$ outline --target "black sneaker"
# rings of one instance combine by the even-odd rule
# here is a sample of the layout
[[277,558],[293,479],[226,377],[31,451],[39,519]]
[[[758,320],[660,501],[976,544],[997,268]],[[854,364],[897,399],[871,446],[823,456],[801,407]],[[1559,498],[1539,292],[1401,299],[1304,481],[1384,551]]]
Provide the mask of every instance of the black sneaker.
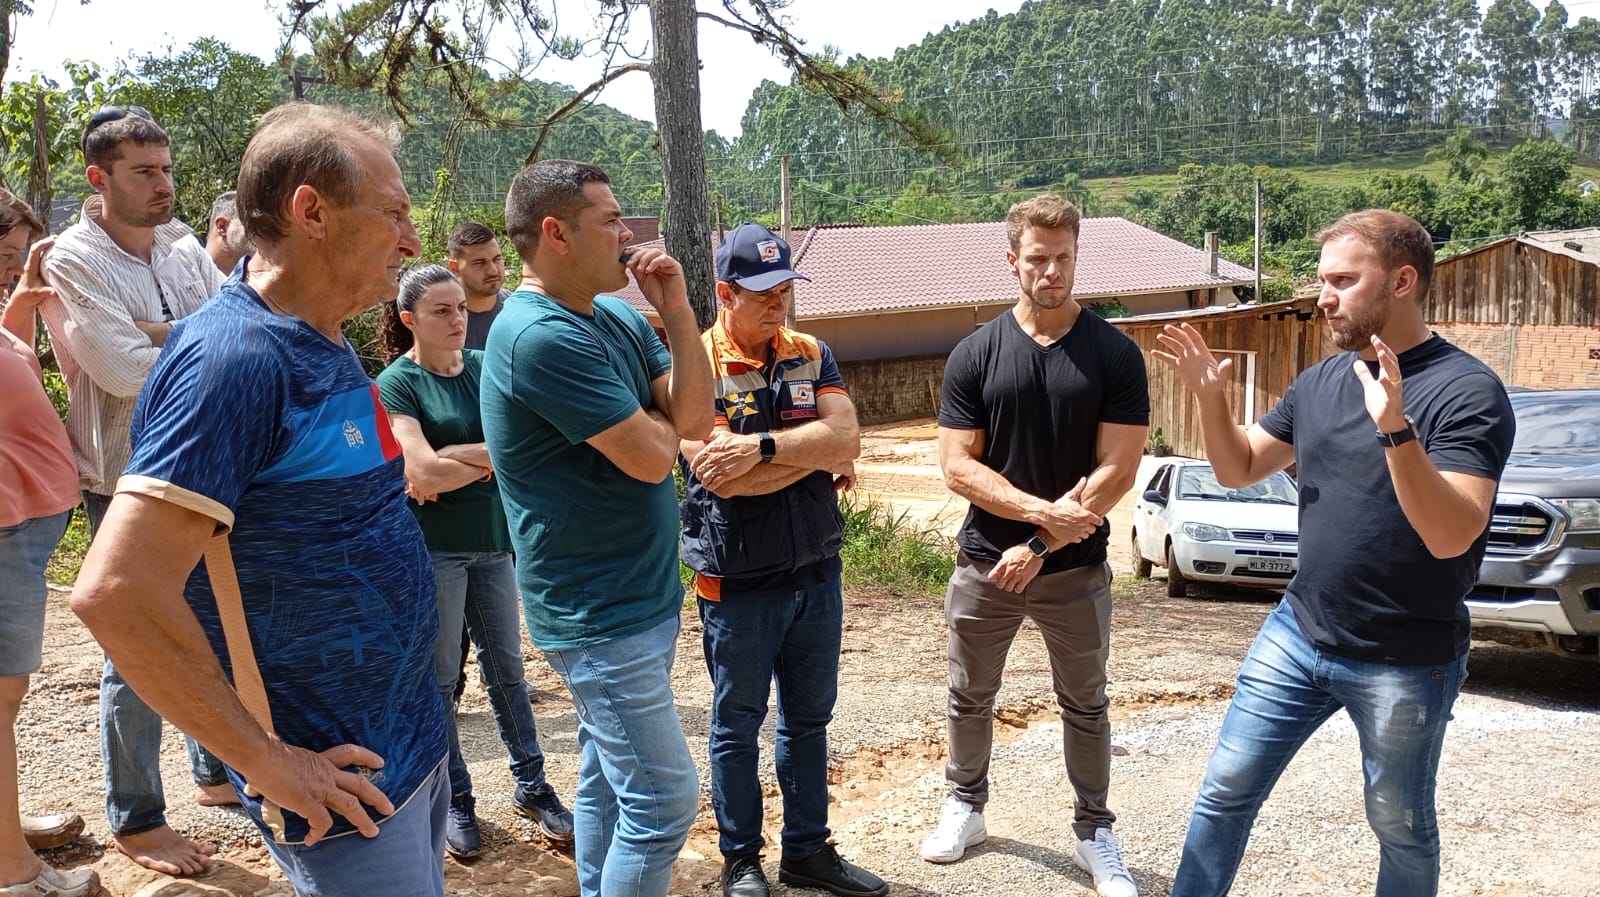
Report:
[[828,844],[809,855],[795,860],[785,856],[780,862],[779,881],[787,885],[824,890],[840,897],[884,897],[889,891],[888,885],[879,877],[850,863],[839,856],[833,845]]
[[536,822],[546,837],[558,841],[571,841],[574,836],[573,814],[562,803],[547,781],[535,786],[518,785],[514,794],[513,807],[517,814]]
[[769,884],[761,865],[759,854],[726,855],[720,878],[723,897],[769,897]]
[[480,854],[482,849],[481,835],[475,815],[475,800],[470,793],[452,797],[447,813],[445,836],[446,851],[457,860],[475,858]]

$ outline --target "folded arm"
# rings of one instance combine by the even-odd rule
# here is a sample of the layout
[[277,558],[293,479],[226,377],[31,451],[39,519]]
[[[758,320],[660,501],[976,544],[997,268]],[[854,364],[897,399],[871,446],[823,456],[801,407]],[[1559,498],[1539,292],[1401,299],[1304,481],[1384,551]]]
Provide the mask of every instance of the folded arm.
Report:
[[708,443],[685,441],[680,448],[695,474],[710,491],[722,497],[773,493],[817,471],[830,471],[841,475],[860,453],[860,433],[853,402],[844,393],[830,392],[817,396],[819,418],[799,426],[772,432],[775,448],[773,459],[767,464],[760,464],[760,434],[737,434],[720,427]]
[[160,344],[155,337],[157,329],[163,343],[168,324],[136,321],[124,307],[112,300],[109,287],[90,271],[73,261],[52,254],[46,261],[47,279],[59,296],[45,302],[41,309],[52,326],[51,338],[62,344],[73,359],[99,388],[115,396],[131,398],[139,393],[160,352]]
[[436,451],[428,442],[417,419],[407,415],[393,414],[390,418],[391,428],[402,448],[407,482],[414,494],[434,496],[453,491],[486,478],[491,473],[487,463],[481,466],[444,456],[457,447],[445,447]]

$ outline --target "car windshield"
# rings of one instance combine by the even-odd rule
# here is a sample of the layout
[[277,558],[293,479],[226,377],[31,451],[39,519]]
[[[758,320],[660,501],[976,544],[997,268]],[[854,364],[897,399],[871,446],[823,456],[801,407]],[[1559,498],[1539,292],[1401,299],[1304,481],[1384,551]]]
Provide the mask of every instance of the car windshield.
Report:
[[1179,477],[1178,498],[1189,500],[1227,501],[1253,503],[1295,505],[1298,499],[1297,487],[1287,474],[1280,471],[1261,482],[1237,489],[1232,489],[1219,484],[1210,466],[1185,466]]
[[1519,394],[1514,402],[1517,430],[1512,451],[1517,454],[1600,453],[1600,403],[1591,398],[1581,398],[1573,396]]

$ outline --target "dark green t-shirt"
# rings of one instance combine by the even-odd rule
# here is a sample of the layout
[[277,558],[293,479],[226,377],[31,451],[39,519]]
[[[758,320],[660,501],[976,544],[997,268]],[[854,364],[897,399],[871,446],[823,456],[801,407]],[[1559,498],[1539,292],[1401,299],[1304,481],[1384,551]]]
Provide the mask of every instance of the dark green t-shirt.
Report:
[[[483,352],[469,349],[463,352],[464,368],[457,376],[442,376],[429,371],[405,356],[397,357],[377,378],[381,399],[389,414],[416,418],[429,445],[436,450],[451,445],[480,443],[484,441],[479,405]],[[425,504],[410,502],[430,550],[450,552],[511,551],[506,518],[497,484],[492,479],[466,485]]]

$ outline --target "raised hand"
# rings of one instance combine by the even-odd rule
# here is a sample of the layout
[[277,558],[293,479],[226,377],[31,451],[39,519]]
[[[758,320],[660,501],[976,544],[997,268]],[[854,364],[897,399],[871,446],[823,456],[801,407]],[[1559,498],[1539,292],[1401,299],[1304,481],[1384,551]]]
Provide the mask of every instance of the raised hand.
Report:
[[1397,356],[1378,336],[1372,335],[1371,342],[1376,351],[1379,370],[1375,377],[1371,371],[1366,361],[1358,357],[1353,362],[1353,370],[1363,386],[1365,406],[1381,433],[1395,433],[1408,427],[1404,415],[1402,397],[1402,381]]
[[[23,308],[35,308],[46,301],[56,297],[56,291],[49,286],[42,269],[43,261],[54,244],[56,237],[50,236],[35,242],[28,251],[23,270],[17,283],[7,301]],[[0,292],[5,286],[0,283]]]
[[632,273],[644,297],[657,312],[663,312],[677,298],[687,303],[686,282],[681,264],[659,248],[652,247],[632,251],[625,265]]
[[1232,359],[1217,360],[1205,343],[1200,333],[1189,323],[1166,324],[1156,338],[1168,350],[1154,349],[1151,354],[1173,368],[1188,389],[1198,394],[1218,392],[1230,385],[1232,372]]

